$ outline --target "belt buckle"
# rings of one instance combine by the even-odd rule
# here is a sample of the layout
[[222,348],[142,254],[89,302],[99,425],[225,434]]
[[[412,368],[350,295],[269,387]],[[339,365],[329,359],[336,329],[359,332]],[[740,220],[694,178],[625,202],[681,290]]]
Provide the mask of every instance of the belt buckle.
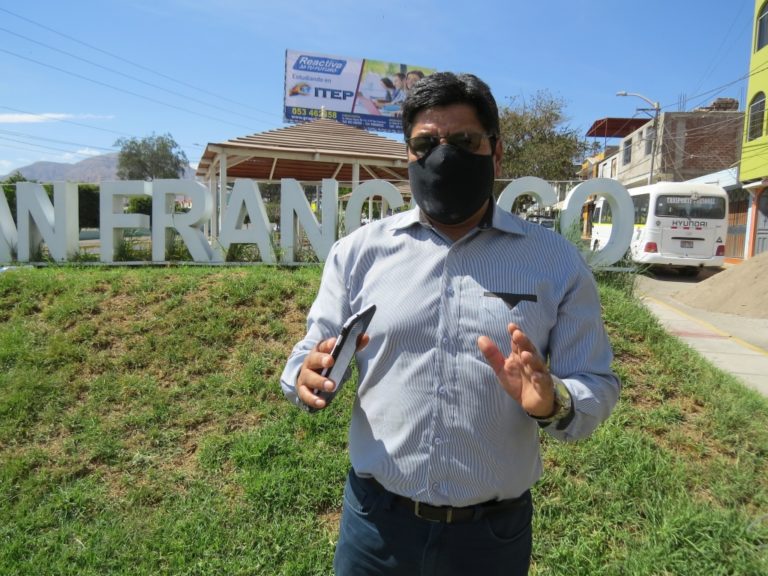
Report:
[[437,518],[432,518],[425,516],[421,514],[421,502],[415,501],[414,509],[414,513],[417,517],[428,521],[437,523],[444,522],[448,524],[452,523],[453,515],[453,508],[449,507],[446,511],[445,521]]

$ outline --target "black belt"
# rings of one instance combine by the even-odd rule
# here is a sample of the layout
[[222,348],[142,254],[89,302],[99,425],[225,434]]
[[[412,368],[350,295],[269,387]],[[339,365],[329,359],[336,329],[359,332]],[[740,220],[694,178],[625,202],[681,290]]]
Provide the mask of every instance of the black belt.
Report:
[[462,523],[476,521],[489,514],[519,507],[530,500],[530,491],[526,491],[523,495],[517,498],[501,500],[493,500],[473,505],[463,507],[435,506],[413,500],[386,490],[377,480],[371,477],[357,477],[362,481],[373,487],[378,491],[385,492],[391,496],[393,504],[399,508],[404,509],[422,519],[433,522],[452,523]]

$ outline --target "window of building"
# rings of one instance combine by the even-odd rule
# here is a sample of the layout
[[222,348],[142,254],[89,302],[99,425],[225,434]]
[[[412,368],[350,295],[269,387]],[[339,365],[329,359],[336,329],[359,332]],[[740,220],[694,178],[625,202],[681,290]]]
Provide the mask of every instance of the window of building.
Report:
[[747,137],[747,141],[750,141],[760,137],[763,135],[763,127],[765,108],[765,95],[763,92],[759,92],[752,100],[749,107]]
[[645,146],[645,155],[647,156],[651,154],[653,150],[653,142],[655,138],[655,130],[653,127],[645,128],[644,136]]
[[768,43],[768,3],[765,3],[761,9],[757,18],[756,43],[755,51],[758,51]]
[[632,139],[628,137],[628,139],[624,141],[623,148],[623,159],[622,161],[625,166],[631,163]]

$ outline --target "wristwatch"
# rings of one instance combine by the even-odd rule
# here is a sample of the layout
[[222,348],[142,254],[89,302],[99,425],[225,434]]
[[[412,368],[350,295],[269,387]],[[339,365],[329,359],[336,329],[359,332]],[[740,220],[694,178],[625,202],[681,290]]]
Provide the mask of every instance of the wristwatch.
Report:
[[537,417],[529,414],[541,427],[545,427],[554,422],[558,422],[556,427],[559,431],[565,429],[573,419],[575,412],[571,396],[569,391],[561,379],[551,374],[554,391],[554,402],[555,406],[552,415],[545,417]]

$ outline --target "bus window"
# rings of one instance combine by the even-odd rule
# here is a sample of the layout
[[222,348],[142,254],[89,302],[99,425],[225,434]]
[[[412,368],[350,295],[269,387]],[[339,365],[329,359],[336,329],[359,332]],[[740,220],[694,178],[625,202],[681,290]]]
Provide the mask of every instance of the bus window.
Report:
[[634,206],[634,223],[640,225],[644,224],[647,222],[650,194],[640,194],[632,197],[632,201]]
[[689,196],[660,195],[657,200],[656,205],[656,216],[662,216],[678,218],[713,219],[721,219],[725,218],[726,210],[726,201],[724,198],[711,196],[703,196],[695,199]]
[[610,203],[606,202],[603,202],[602,208],[600,216],[600,223],[607,224],[612,224],[612,213]]
[[600,216],[602,209],[602,203],[598,204],[596,204],[592,212],[591,223],[595,224],[599,223]]

